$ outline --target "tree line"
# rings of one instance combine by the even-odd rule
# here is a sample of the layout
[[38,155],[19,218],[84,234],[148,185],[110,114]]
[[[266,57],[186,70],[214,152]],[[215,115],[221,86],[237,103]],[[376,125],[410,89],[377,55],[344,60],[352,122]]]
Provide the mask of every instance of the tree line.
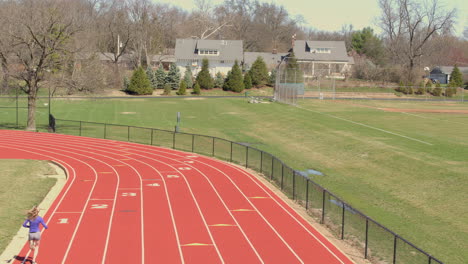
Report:
[[275,81],[275,71],[269,73],[265,62],[262,57],[258,57],[252,65],[250,70],[243,72],[237,60],[225,77],[221,72],[217,72],[214,77],[209,70],[209,61],[205,57],[202,61],[202,68],[194,78],[190,66],[186,66],[183,78],[182,79],[179,69],[175,64],[171,64],[169,71],[166,74],[161,66],[156,71],[149,67],[145,70],[141,66],[133,72],[131,79],[125,78],[124,85],[126,93],[137,95],[151,95],[155,89],[164,89],[164,95],[170,95],[172,90],[177,90],[176,95],[187,95],[187,89],[193,88],[192,94],[200,95],[202,89],[207,90],[215,88],[221,88],[226,91],[230,91],[238,93],[242,92],[246,89],[250,89],[254,87],[262,87],[266,85],[272,86]]
[[[28,127],[34,128],[35,99],[42,82],[53,91],[63,87],[68,93],[83,92],[94,92],[105,87],[122,88],[124,72],[118,64],[125,56],[129,57],[133,68],[153,66],[151,56],[155,54],[167,54],[169,50],[174,49],[176,38],[221,39],[243,40],[245,51],[268,51],[287,52],[291,46],[291,36],[295,35],[297,39],[326,40],[345,40],[348,53],[355,57],[354,77],[371,80],[416,82],[423,73],[421,69],[435,65],[468,65],[468,29],[464,33],[464,37],[453,36],[453,27],[456,17],[456,12],[443,7],[439,0],[420,1],[414,0],[378,0],[381,11],[376,27],[380,28],[382,34],[377,35],[372,28],[354,29],[352,25],[344,25],[341,31],[333,32],[322,31],[306,26],[302,18],[290,15],[284,6],[257,0],[227,0],[216,6],[205,0],[195,0],[196,8],[192,11],[150,0],[0,0],[0,7],[0,85],[2,92],[16,86],[27,94],[29,103]],[[104,67],[101,62],[103,57],[111,62]]]

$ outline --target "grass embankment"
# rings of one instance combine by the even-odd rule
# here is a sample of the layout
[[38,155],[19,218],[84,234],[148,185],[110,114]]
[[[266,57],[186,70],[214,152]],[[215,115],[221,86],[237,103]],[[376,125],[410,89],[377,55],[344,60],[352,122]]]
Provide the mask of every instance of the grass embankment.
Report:
[[[57,118],[131,125],[173,130],[176,122],[176,112],[181,112],[182,118],[181,128],[183,132],[211,135],[239,142],[246,142],[278,157],[294,168],[302,170],[312,168],[323,172],[327,176],[313,176],[315,180],[357,208],[433,255],[448,263],[466,263],[468,239],[468,210],[466,206],[468,183],[466,176],[468,172],[468,126],[467,115],[455,114],[409,113],[386,112],[377,108],[388,107],[405,109],[413,108],[468,109],[468,104],[435,102],[356,101],[343,103],[334,101],[300,100],[301,109],[276,103],[258,104],[248,104],[246,99],[239,98],[223,99],[160,99],[141,99],[85,100],[56,99],[53,103],[53,113]],[[392,239],[388,244],[392,247]]]
[[56,174],[53,168],[45,161],[25,160],[4,160],[0,159],[0,169],[1,167],[0,179],[0,252],[3,252],[6,247],[21,226],[25,218],[25,214],[27,210],[31,209],[33,205],[39,205],[56,181],[56,179],[47,177],[47,175]]

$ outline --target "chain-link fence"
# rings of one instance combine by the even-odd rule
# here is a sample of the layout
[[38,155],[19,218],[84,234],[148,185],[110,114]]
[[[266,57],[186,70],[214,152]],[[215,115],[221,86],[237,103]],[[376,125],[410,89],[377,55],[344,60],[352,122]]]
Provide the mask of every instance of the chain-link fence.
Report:
[[304,207],[308,213],[319,222],[328,227],[337,238],[346,240],[360,249],[365,258],[378,263],[402,263],[421,264],[442,263],[442,262],[395,233],[351,206],[334,194],[292,168],[270,153],[239,143],[215,137],[157,129],[131,126],[79,121],[56,119],[56,129],[57,133],[133,142],[164,147],[202,154],[235,163],[257,171],[264,177],[269,180],[285,193],[288,197]]

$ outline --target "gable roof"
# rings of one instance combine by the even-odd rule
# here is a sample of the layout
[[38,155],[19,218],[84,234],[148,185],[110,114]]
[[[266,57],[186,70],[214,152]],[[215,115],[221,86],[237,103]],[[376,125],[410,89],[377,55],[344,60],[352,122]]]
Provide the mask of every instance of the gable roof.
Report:
[[[210,40],[188,39],[176,39],[175,57],[177,60],[184,59],[200,59],[205,57],[211,60],[235,60],[242,61],[243,55],[243,40]],[[219,51],[219,56],[212,56],[198,55],[198,49],[214,49]]]
[[[295,40],[294,46],[292,50],[298,60],[322,61],[343,62],[353,62],[347,54],[345,45],[344,41],[317,41]],[[331,51],[331,53],[311,53],[310,51],[318,48],[329,48]]]
[[[432,71],[429,73],[434,74],[451,74],[453,70],[454,66],[436,66],[438,67],[434,67]],[[468,67],[458,67],[462,75],[468,75]]]
[[251,66],[255,61],[258,57],[262,57],[267,66],[275,66],[281,61],[282,57],[287,55],[287,53],[276,53],[276,54],[269,52],[244,52],[244,64],[249,65]]

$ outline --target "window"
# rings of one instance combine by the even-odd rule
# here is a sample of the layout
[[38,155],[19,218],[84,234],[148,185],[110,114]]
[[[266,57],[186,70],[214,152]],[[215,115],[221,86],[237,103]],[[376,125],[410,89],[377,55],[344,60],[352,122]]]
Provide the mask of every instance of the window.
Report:
[[311,53],[331,53],[331,49],[329,48],[314,48],[316,49],[311,49]]
[[198,53],[200,55],[211,55],[215,56],[219,55],[219,54],[218,50],[210,49],[200,49]]

